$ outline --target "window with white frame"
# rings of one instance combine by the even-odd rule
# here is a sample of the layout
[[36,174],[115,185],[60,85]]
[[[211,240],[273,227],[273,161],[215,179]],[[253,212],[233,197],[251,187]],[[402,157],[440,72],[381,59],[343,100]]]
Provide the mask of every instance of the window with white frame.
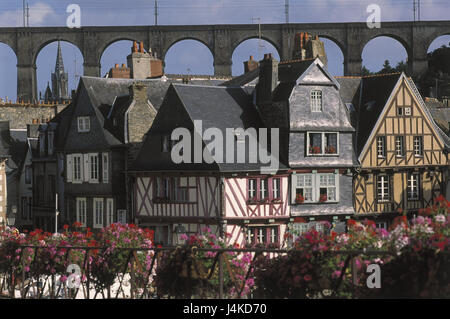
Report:
[[88,162],[89,170],[89,182],[92,183],[97,183],[99,179],[99,157],[97,153],[91,153],[87,156],[89,156],[89,164]]
[[263,244],[270,244],[279,243],[279,233],[278,226],[250,226],[247,230],[247,236],[246,240],[248,245]]
[[307,154],[311,156],[318,155],[329,155],[333,156],[338,155],[338,133],[314,132],[307,132]]
[[82,154],[73,154],[71,155],[72,167],[72,182],[75,183],[81,183],[83,178],[83,158]]
[[84,228],[86,225],[87,207],[87,203],[86,198],[76,198],[76,221],[82,225]]
[[280,178],[273,178],[272,181],[272,193],[273,199],[281,199],[281,191],[280,186],[281,188],[281,182]]
[[312,202],[314,201],[313,196],[313,175],[311,174],[300,174],[296,175],[296,181],[297,181],[295,189],[296,189],[296,197],[295,199],[297,203],[301,203],[302,201],[307,202]]
[[89,132],[90,130],[90,118],[89,116],[85,116],[83,117],[79,117],[77,118],[78,128],[78,132],[80,133]]
[[420,188],[420,180],[419,173],[411,173],[413,174],[409,174],[408,179],[407,188],[407,192],[408,200],[419,200]]
[[292,175],[293,190],[292,195],[292,202],[297,204],[308,203],[339,202],[339,173],[311,173],[309,174],[296,174]]
[[109,183],[109,154],[107,153],[102,153],[102,182],[105,183]]
[[395,138],[395,142],[396,156],[399,157],[403,157],[404,155],[404,137],[402,136],[396,136]]
[[321,112],[322,110],[322,91],[320,90],[312,90],[311,93],[310,97],[311,111],[314,112]]
[[94,219],[93,217],[94,222],[93,227],[96,228],[102,228],[103,226],[103,219],[104,203],[103,198],[94,198],[93,201]]
[[336,178],[335,174],[319,174],[319,200],[320,202],[324,202],[328,201],[335,202],[336,200]]
[[378,136],[377,139],[377,154],[378,158],[385,158],[386,156],[386,137],[384,136]]
[[108,226],[114,223],[114,199],[112,198],[107,198],[106,201],[106,226]]
[[416,157],[420,157],[423,156],[423,137],[421,136],[414,136],[413,144],[414,148],[414,153]]
[[248,198],[249,200],[256,199],[257,197],[257,179],[249,179],[248,182]]
[[378,201],[389,201],[390,199],[390,179],[388,175],[379,175],[377,178],[377,195]]
[[261,179],[260,182],[260,197],[258,197],[262,200],[268,198],[269,194],[268,189],[268,183],[267,179]]

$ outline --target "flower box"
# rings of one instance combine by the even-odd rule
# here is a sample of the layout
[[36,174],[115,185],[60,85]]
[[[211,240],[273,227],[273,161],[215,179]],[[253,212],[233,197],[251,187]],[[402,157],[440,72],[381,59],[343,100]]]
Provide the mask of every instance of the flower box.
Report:
[[327,146],[325,149],[325,153],[328,154],[337,154],[337,151],[335,147],[333,146]]
[[281,203],[282,202],[280,198],[275,198],[273,199],[272,200],[273,205],[274,204]]
[[327,200],[327,196],[326,194],[322,194],[321,196],[320,194],[319,202],[322,203],[326,202]]
[[310,146],[309,149],[309,153],[312,154],[320,154],[321,152],[321,148],[317,146]]
[[296,197],[295,201],[297,205],[298,204],[303,204],[305,200],[305,199],[301,194],[297,194]]

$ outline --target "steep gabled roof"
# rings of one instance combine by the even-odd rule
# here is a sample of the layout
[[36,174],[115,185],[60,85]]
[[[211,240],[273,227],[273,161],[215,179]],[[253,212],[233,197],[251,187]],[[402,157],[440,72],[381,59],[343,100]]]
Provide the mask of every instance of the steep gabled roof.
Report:
[[[162,129],[159,124],[163,122],[163,116],[169,116],[168,110],[177,108],[177,113],[183,112],[193,128],[194,121],[201,121],[203,132],[209,128],[215,128],[222,132],[225,146],[226,133],[226,128],[241,128],[245,129],[252,128],[258,129],[264,127],[256,108],[252,102],[252,98],[243,88],[237,87],[221,87],[173,84],[167,95],[167,102],[163,103],[161,109],[156,118],[152,127],[149,132],[132,170],[147,171],[151,171],[156,169],[163,170],[161,166],[152,165],[152,157],[159,157],[155,149],[150,149],[152,144],[150,140],[159,138],[156,131]],[[214,170],[224,172],[249,171],[260,171],[262,166],[269,166],[261,162],[259,158],[257,163],[249,163],[248,152],[244,163],[221,163],[205,164],[180,165],[178,170]],[[177,166],[167,163],[166,168],[175,170]],[[233,141],[235,157],[237,153],[236,142]],[[225,160],[226,157],[226,147],[224,147],[223,154]],[[285,168],[284,164],[280,164],[281,169]],[[170,128],[166,128],[169,130],[166,134],[170,134]],[[270,135],[268,139],[270,142]]]
[[401,77],[400,73],[375,76],[363,77],[361,83],[361,93],[359,102],[357,107],[358,117],[358,124],[356,154],[359,156],[363,150],[382,113]]

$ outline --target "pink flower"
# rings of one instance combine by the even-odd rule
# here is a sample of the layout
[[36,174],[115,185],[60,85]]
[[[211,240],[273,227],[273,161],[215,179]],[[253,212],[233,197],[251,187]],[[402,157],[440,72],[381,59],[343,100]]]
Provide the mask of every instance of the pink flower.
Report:
[[308,282],[313,279],[312,278],[310,275],[305,275],[303,278],[305,282]]

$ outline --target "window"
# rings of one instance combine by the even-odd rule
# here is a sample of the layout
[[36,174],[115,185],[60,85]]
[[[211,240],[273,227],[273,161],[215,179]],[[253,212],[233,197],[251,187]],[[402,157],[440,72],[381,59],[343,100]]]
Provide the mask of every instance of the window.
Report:
[[260,244],[268,244],[279,243],[279,231],[277,226],[268,227],[266,226],[249,226],[247,232],[247,244],[251,245]]
[[163,194],[162,194],[164,198],[169,199],[170,197],[170,178],[164,178],[163,181]]
[[377,154],[378,158],[385,158],[386,156],[386,137],[384,136],[378,136],[377,139]]
[[311,109],[312,112],[321,112],[322,110],[322,91],[318,90],[312,90],[311,93],[310,97]]
[[376,228],[381,229],[387,229],[387,222],[376,222],[376,224],[375,222]]
[[53,132],[49,132],[47,133],[48,135],[48,156],[53,155],[53,148],[54,134]]
[[379,175],[377,179],[377,187],[378,197],[378,201],[389,201],[390,199],[390,193],[389,180],[390,182],[389,176],[385,175]]
[[307,141],[308,146],[307,151],[308,149],[308,155],[338,155],[338,133],[323,133],[309,132],[307,137],[308,143]]
[[280,185],[281,187],[280,181],[281,183],[280,178],[273,178],[272,181],[272,195],[273,199],[281,199],[281,192]]
[[292,202],[297,204],[310,203],[337,202],[339,201],[339,175],[336,173],[313,173],[309,174],[296,174],[292,175],[293,189],[292,198]]
[[126,224],[127,222],[127,211],[125,210],[117,210],[117,222],[122,224]]
[[102,156],[102,179],[103,183],[109,183],[109,154],[107,153],[103,153]]
[[423,156],[423,137],[421,136],[414,136],[413,147],[414,145],[414,153],[416,157],[420,157]]
[[71,156],[72,160],[72,179],[73,183],[81,183],[83,178],[83,156],[80,154],[74,154]]
[[94,198],[93,202],[94,214],[94,222],[93,227],[96,228],[102,228],[103,226],[103,198]]
[[248,198],[249,200],[254,199],[256,199],[257,195],[256,197],[257,183],[257,179],[249,179],[248,182]]
[[181,187],[180,185],[180,181],[178,178],[174,178],[174,187],[175,201],[182,202],[186,202],[187,200],[188,195],[187,188],[185,187]]
[[335,174],[319,174],[319,182],[320,186],[319,191],[320,191],[319,202],[321,202],[332,201],[332,202],[336,201],[336,185]]
[[114,223],[114,199],[112,198],[107,198],[106,201],[106,226],[108,226]]
[[413,173],[408,176],[407,190],[407,194],[408,200],[419,200],[420,185],[419,180],[420,180],[419,175],[418,173]]
[[90,117],[86,116],[84,117],[78,117],[77,121],[78,123],[78,131],[79,133],[88,132],[90,131]]
[[28,164],[25,168],[25,183],[27,184],[31,184],[32,178],[32,167],[29,165]]
[[397,115],[400,116],[410,116],[412,112],[411,109],[411,107],[397,107]]
[[396,135],[395,140],[396,156],[399,157],[403,157],[404,155],[404,137],[402,136],[397,136]]
[[86,198],[76,198],[76,221],[80,223],[84,228],[86,225],[86,217],[87,213]]
[[261,179],[260,182],[260,199],[262,200],[268,198],[268,186],[267,179]]
[[311,174],[300,174],[302,175],[297,175],[296,196],[297,203],[301,203],[302,199],[301,200],[302,197],[304,202],[312,202],[313,200],[313,175]]
[[98,154],[92,153],[88,155],[89,157],[89,175],[88,173],[90,183],[98,183],[99,177],[99,167]]

